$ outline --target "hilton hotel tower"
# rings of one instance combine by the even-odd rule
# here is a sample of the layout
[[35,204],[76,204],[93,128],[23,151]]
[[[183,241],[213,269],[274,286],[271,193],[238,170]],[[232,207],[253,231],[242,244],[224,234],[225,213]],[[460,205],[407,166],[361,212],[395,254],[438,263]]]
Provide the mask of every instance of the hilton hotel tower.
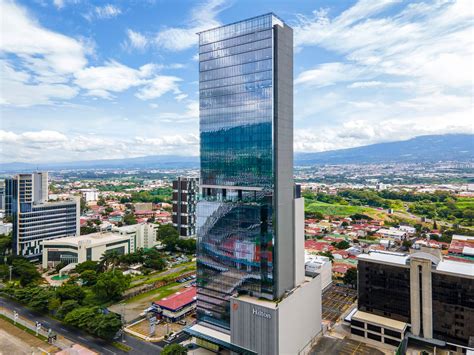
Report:
[[198,290],[197,307],[198,323],[187,329],[199,345],[215,350],[224,349],[241,354],[299,354],[309,351],[313,340],[321,330],[321,276],[306,277],[304,270],[304,202],[293,180],[293,30],[274,14],[266,14],[199,33],[200,133],[201,185],[196,214],[198,249],[197,261],[198,265],[197,278]]

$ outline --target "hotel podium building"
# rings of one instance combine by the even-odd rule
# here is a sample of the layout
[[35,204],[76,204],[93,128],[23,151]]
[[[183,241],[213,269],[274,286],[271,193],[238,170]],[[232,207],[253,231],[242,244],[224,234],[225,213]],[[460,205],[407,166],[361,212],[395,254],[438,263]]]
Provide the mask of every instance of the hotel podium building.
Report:
[[197,209],[198,268],[197,273],[198,294],[197,305],[198,323],[186,330],[202,345],[217,347],[244,354],[296,354],[308,351],[314,338],[321,330],[321,277],[304,277],[304,202],[293,182],[293,30],[274,14],[268,14],[199,33],[201,180],[201,191]]

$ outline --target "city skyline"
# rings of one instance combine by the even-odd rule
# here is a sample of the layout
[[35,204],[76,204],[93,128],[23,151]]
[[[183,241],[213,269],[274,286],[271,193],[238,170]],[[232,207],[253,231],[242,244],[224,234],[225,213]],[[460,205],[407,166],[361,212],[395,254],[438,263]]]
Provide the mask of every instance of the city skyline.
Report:
[[0,143],[2,147],[0,158],[3,162],[22,161],[67,161],[95,159],[100,155],[113,158],[168,154],[198,155],[198,134],[197,35],[197,31],[270,11],[276,12],[295,29],[295,151],[320,151],[409,138],[423,134],[462,133],[472,131],[470,120],[472,64],[472,29],[473,7],[469,1],[445,2],[348,2],[340,3],[303,1],[291,4],[259,2],[250,6],[248,1],[204,1],[188,7],[184,1],[170,6],[165,2],[144,2],[134,5],[116,2],[95,5],[84,1],[2,2],[2,71]]

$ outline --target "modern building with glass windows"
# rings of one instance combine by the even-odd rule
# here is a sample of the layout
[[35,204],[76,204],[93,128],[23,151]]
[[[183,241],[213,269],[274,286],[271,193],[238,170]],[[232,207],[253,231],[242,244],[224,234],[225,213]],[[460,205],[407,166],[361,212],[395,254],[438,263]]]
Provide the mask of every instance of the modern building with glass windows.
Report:
[[[293,30],[274,14],[267,14],[199,33],[201,188],[200,200],[197,205],[198,269],[197,273],[198,293],[197,307],[198,325],[187,331],[203,341],[211,340],[225,347],[226,342],[205,334],[205,328],[221,332],[224,340],[228,336],[228,349],[238,352],[279,354],[285,352],[285,346],[294,346],[291,351],[303,348],[320,330],[320,279],[304,278],[304,216],[303,199],[299,196],[293,180]],[[292,306],[286,304],[299,297],[305,297],[311,293],[316,297],[313,322],[301,339],[284,341],[279,332],[288,331],[279,325],[277,313],[288,311]],[[256,327],[265,334],[247,333]],[[292,291],[296,296],[291,300],[288,296]]]
[[79,224],[79,216],[80,210],[79,199],[53,202],[48,202],[48,172],[36,172],[31,174],[19,174],[14,177],[5,180],[5,188],[6,216],[12,216],[13,224],[13,253],[34,260],[40,260],[42,256],[42,241],[54,238],[79,235],[80,231]]
[[173,225],[177,230],[180,237],[186,238],[195,237],[196,235],[196,209],[199,179],[190,177],[179,177],[172,182],[173,190],[172,205],[173,203],[172,212],[172,219]]
[[374,252],[358,255],[358,309],[351,319],[351,333],[357,337],[362,337],[367,340],[398,347],[403,340],[429,344],[436,348],[462,352],[474,349],[474,263],[443,259],[441,253],[428,252],[416,252],[411,254],[384,252]]

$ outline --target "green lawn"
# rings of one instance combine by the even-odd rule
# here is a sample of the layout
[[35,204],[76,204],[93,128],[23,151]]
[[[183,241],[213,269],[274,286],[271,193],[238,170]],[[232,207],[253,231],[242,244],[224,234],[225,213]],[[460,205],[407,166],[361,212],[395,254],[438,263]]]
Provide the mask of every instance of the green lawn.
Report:
[[125,303],[132,303],[148,297],[153,296],[158,300],[168,296],[176,292],[176,291],[177,290],[173,288],[180,284],[176,282],[175,282],[168,285],[148,291],[138,295],[126,300]]
[[373,209],[359,206],[355,206],[334,204],[330,204],[318,201],[312,201],[307,203],[305,207],[305,211],[311,213],[319,212],[325,215],[328,215],[344,217],[352,215],[358,213],[364,214],[365,213],[370,213],[374,211]]
[[457,199],[456,203],[455,203],[458,208],[463,210],[467,208],[474,209],[474,198],[470,197],[461,197]]

